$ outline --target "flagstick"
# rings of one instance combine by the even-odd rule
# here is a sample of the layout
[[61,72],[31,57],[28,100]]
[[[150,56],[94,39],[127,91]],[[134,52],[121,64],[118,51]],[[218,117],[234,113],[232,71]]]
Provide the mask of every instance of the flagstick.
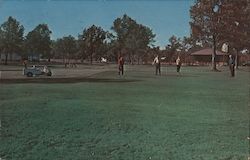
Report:
[[166,77],[167,75],[167,62],[165,66],[166,68]]

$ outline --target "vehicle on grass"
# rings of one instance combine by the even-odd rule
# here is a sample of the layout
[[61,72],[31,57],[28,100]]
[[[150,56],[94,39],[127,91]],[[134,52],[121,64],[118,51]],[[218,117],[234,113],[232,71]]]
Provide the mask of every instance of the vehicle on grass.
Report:
[[38,75],[52,76],[52,74],[51,69],[50,69],[46,66],[33,66],[30,68],[24,68],[23,71],[23,75],[26,75],[27,77],[40,76]]

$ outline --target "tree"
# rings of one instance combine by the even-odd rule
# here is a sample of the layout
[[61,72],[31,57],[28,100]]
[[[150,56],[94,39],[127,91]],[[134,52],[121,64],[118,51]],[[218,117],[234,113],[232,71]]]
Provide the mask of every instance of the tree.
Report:
[[86,50],[89,52],[87,53],[90,58],[90,62],[92,65],[93,60],[93,56],[97,55],[97,53],[105,42],[106,37],[107,33],[106,31],[105,31],[100,27],[93,25],[92,26],[88,28],[83,30],[82,34],[80,34],[78,38],[80,43],[80,48],[81,52],[85,52],[83,51]]
[[241,50],[245,49],[249,46],[250,26],[250,1],[248,0],[243,0],[231,1],[227,0],[225,1],[221,1],[220,8],[221,8],[221,12],[220,23],[222,23],[226,27],[222,30],[221,31],[223,34],[221,38],[222,42],[226,42],[229,44],[230,48],[236,50],[235,59],[236,68],[238,68],[238,55]]
[[39,25],[32,30],[32,31],[27,34],[25,43],[28,54],[33,56],[34,54],[40,56],[40,55],[45,58],[48,58],[48,61],[50,61],[51,55],[51,38],[50,36],[52,32],[49,29],[48,25],[46,24],[39,24]]
[[[130,32],[132,27],[133,29],[135,25],[136,27],[136,21],[131,18],[125,14],[124,14],[122,18],[118,18],[114,20],[113,25],[111,28],[116,34],[115,36],[116,38],[116,44],[119,51],[119,53],[120,55],[123,48],[124,50],[125,42]],[[131,57],[129,54],[129,59],[131,62]],[[118,58],[118,55],[117,56]]]
[[201,49],[201,47],[195,39],[192,38],[194,37],[185,37],[184,35],[182,42],[181,41],[182,50],[185,52],[192,52],[198,49]]
[[12,56],[12,54],[20,52],[22,48],[23,42],[23,38],[24,28],[17,20],[12,17],[9,17],[7,21],[3,23],[0,27],[0,46],[1,50],[5,55],[5,65],[7,65],[8,57],[8,55]]
[[220,46],[221,44],[226,42],[229,43],[230,48],[230,52],[232,52],[232,49],[236,50],[236,66],[238,66],[238,51],[249,48],[250,22],[250,0],[206,0],[196,0],[195,4],[190,11],[192,20],[190,23],[192,30],[192,36],[200,40],[204,43],[211,43],[214,49],[214,54],[213,52],[212,58],[213,70],[216,70],[216,65],[215,61],[216,53],[216,47]]
[[212,48],[213,46],[212,63],[212,70],[216,71],[217,70],[216,65],[216,48],[221,34],[221,30],[225,27],[222,23],[220,23],[221,10],[220,3],[221,5],[221,0],[196,0],[195,5],[191,7],[190,11],[191,19],[192,19],[190,23],[192,31],[192,37],[199,40],[203,43],[206,43],[211,44]]
[[107,59],[110,61],[116,61],[117,59],[117,54],[115,53],[119,52],[119,48],[118,47],[117,42],[114,35],[113,34],[108,32],[107,36],[108,40],[108,42],[106,44],[106,51]]
[[139,62],[140,58],[144,56],[144,54],[148,47],[150,47],[154,41],[154,38],[155,36],[150,28],[147,27],[140,24],[138,24],[132,28],[127,37],[126,38],[124,46],[129,50],[132,55],[136,55],[137,57],[137,61],[139,65]]
[[96,60],[101,60],[101,57],[103,57],[107,58],[109,54],[113,54],[113,47],[112,49],[113,45],[112,47],[113,43],[112,42],[114,41],[114,37],[113,34],[107,31],[106,34],[106,38],[100,45],[97,49],[95,55]]
[[67,63],[69,64],[71,59],[77,59],[77,53],[78,49],[77,47],[77,43],[74,37],[70,35],[59,39],[57,39],[57,41],[55,43],[54,53],[55,51],[55,53],[58,57],[63,58],[63,61],[65,65],[65,68]]
[[0,28],[0,56],[2,52],[3,54],[3,50],[4,46],[3,43],[4,45],[4,38],[3,40],[4,34],[3,36],[3,32]]
[[51,49],[50,53],[51,57],[56,58],[57,58],[56,55],[57,57],[56,48],[56,42],[58,41],[54,40],[51,40]]
[[139,59],[145,51],[154,41],[155,36],[150,28],[147,27],[141,24],[139,24],[134,20],[125,14],[122,18],[118,18],[113,22],[113,26],[111,28],[116,34],[116,44],[120,55],[122,50],[127,50],[129,51],[128,55],[130,63],[131,61],[132,63],[132,56],[137,55],[138,61],[139,63]]
[[174,36],[172,36],[169,38],[169,42],[170,44],[166,46],[166,50],[167,54],[166,58],[170,61],[174,60],[173,59],[173,57],[176,53],[178,53],[176,52],[181,50],[181,39],[176,37],[177,36],[172,35]]

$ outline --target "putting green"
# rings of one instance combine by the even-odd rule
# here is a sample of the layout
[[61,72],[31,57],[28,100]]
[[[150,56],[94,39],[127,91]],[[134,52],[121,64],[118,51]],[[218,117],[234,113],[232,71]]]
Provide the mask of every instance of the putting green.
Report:
[[[93,79],[101,79],[97,81],[87,81],[75,83],[29,84],[0,84],[1,135],[0,158],[8,160],[22,159],[29,160],[41,159],[45,160],[58,159],[87,159],[102,160],[106,159],[143,160],[149,159],[162,160],[222,160],[247,159],[249,148],[249,105],[249,73],[246,68],[238,70],[235,78],[231,78],[227,68],[222,68],[222,72],[210,72],[208,68],[184,67],[181,71],[181,75],[175,74],[175,67],[162,68],[162,76],[154,76],[152,66],[126,66],[125,76],[119,76],[113,71],[103,72],[92,76]],[[100,80],[104,79],[109,81]]]

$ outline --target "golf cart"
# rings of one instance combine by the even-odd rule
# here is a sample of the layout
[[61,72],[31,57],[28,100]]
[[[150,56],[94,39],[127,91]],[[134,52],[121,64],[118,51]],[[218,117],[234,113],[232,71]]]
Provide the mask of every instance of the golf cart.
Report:
[[33,66],[30,68],[24,68],[23,71],[23,75],[26,75],[27,77],[40,76],[38,75],[52,76],[52,73],[50,69],[46,66]]

